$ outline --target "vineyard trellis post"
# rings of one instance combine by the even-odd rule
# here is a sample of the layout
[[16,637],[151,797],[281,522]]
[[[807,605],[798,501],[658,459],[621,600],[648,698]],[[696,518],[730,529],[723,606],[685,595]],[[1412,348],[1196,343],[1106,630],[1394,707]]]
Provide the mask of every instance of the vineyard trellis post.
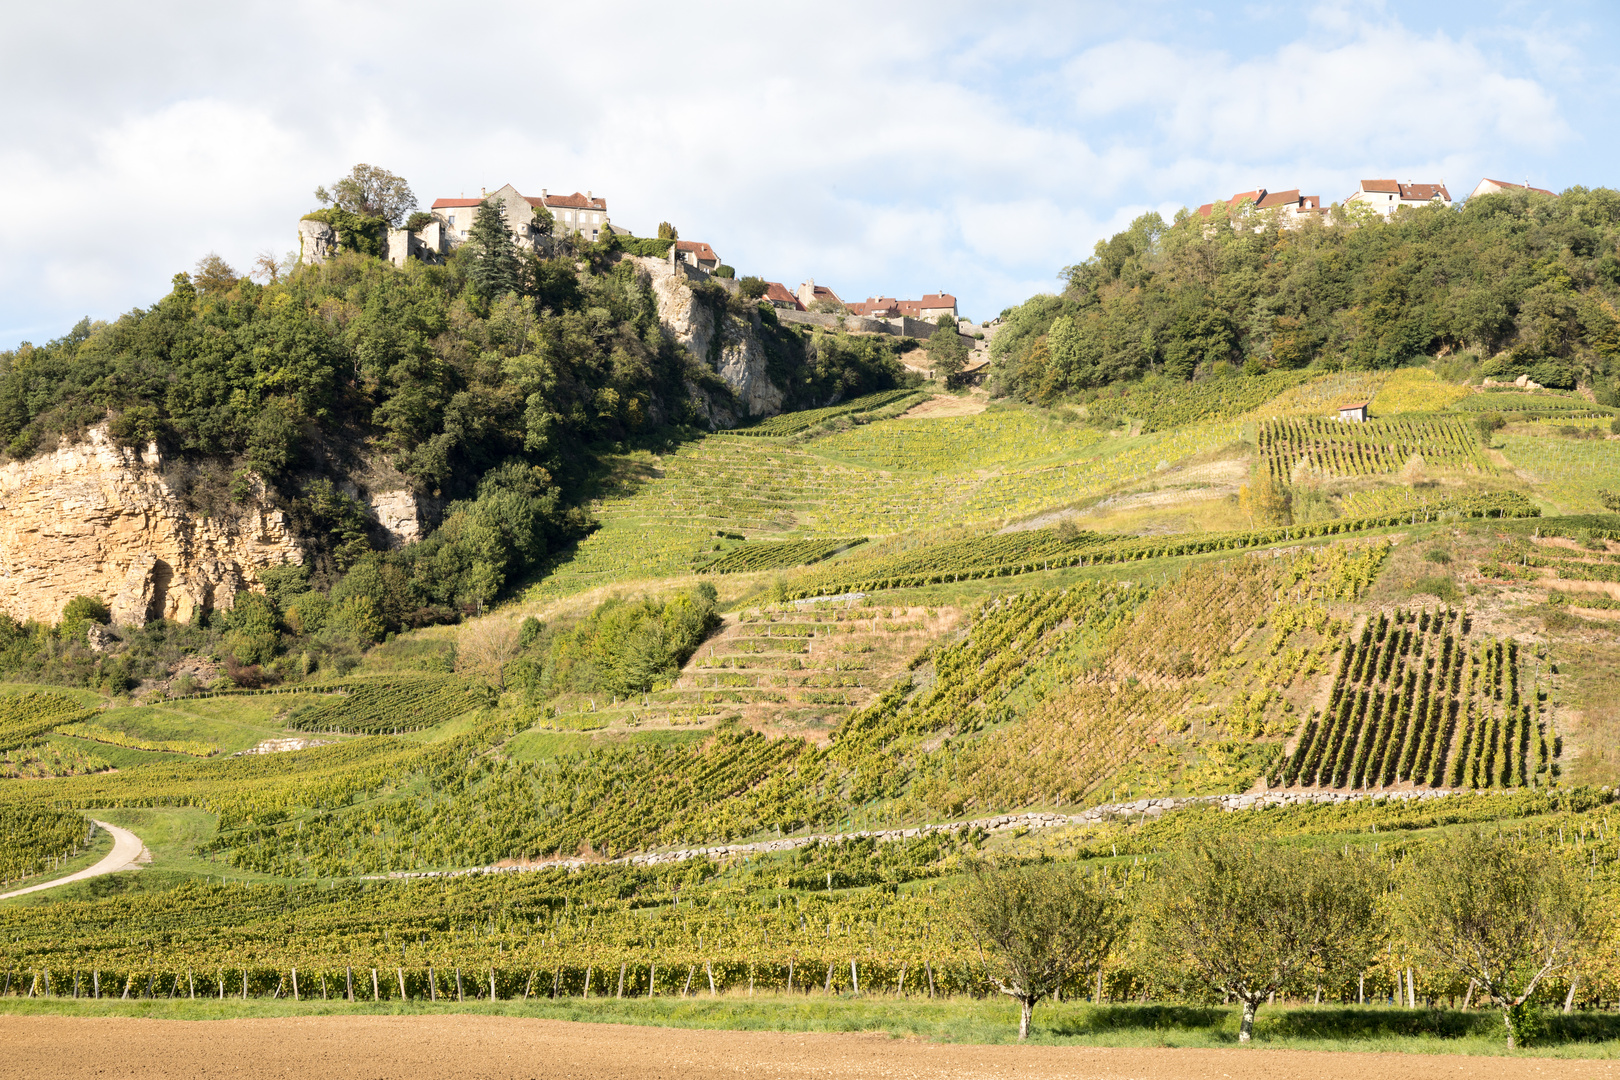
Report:
[[346,966],[346,995],[347,999],[350,1003],[354,1003],[354,994],[352,972],[352,966]]
[[291,968],[291,978],[293,993],[293,998],[295,1002],[300,1000],[300,995],[297,971],[296,968]]
[[401,1002],[406,1001],[408,997],[402,967],[396,968],[400,990]]
[[373,988],[373,1002],[380,1001],[380,990],[378,976],[378,972],[376,968],[372,968],[371,972]]

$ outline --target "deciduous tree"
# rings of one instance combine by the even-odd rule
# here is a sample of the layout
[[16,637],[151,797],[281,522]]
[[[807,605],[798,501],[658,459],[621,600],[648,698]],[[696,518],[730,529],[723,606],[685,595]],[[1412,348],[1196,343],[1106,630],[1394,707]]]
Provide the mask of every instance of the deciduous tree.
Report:
[[1406,937],[1436,966],[1472,981],[1501,1008],[1509,1049],[1518,1045],[1528,1003],[1543,981],[1573,966],[1588,940],[1593,913],[1590,890],[1556,850],[1546,845],[1473,832],[1447,840],[1429,843],[1410,860],[1397,907],[1399,922]]
[[1354,853],[1344,855],[1232,839],[1202,843],[1165,858],[1139,924],[1149,953],[1170,982],[1195,983],[1234,997],[1243,1005],[1238,1041],[1249,1043],[1259,1005],[1287,984],[1307,976],[1326,981],[1363,971],[1379,941],[1374,916],[1378,893],[1376,870],[1368,860]]
[[1083,872],[1073,865],[1047,862],[1018,866],[975,861],[968,864],[968,880],[957,906],[963,925],[977,944],[988,977],[1000,992],[1021,1002],[1019,1040],[1028,1038],[1034,1006],[1043,997],[1055,992],[1069,976],[1097,970],[1125,928],[1125,913],[1116,891],[1101,874]]
[[387,170],[362,163],[354,166],[349,175],[336,181],[329,190],[324,186],[316,187],[314,195],[322,205],[333,205],[355,214],[383,219],[396,228],[404,221],[407,214],[417,206],[417,200],[405,179]]

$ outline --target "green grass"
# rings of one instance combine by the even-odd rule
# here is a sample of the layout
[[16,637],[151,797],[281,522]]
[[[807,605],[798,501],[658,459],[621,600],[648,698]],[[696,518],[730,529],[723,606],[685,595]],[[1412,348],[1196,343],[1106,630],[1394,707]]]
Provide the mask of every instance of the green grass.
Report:
[[[59,868],[48,875],[42,875],[0,886],[0,894],[22,888],[29,887],[76,873],[93,865],[110,852],[114,843],[110,833],[98,829],[96,837],[75,856],[64,861]],[[61,899],[60,890],[49,890],[44,894],[36,894],[4,901],[5,905],[27,903],[31,897],[47,896],[51,899]],[[90,818],[97,817],[92,813],[86,813],[86,828]],[[65,885],[63,889],[72,888]]]
[[[160,891],[202,875],[220,876],[222,872],[234,881],[254,879],[269,880],[263,875],[253,875],[195,855],[196,845],[213,837],[216,817],[204,811],[190,808],[106,808],[85,810],[85,816],[129,829],[141,839],[152,856],[152,862],[140,869],[101,876],[12,900],[6,904],[40,904],[95,899],[129,891]],[[111,841],[100,852],[106,854]]]
[[[329,1000],[144,1000],[0,999],[0,1012],[9,1015],[53,1015],[202,1020],[303,1016],[468,1014],[701,1029],[791,1032],[878,1032],[945,1043],[1000,1044],[1016,1042],[1017,1005],[1007,1000],[959,998],[935,999],[866,995],[731,995],[652,999],[576,998],[428,1004]],[[1508,1056],[1495,1010],[1436,1010],[1370,1006],[1263,1006],[1255,1027],[1255,1046],[1294,1049]],[[1238,1008],[1198,1005],[1105,1005],[1044,1003],[1036,1008],[1031,1042],[1044,1045],[1219,1048],[1237,1046]],[[1549,1016],[1543,1040],[1510,1056],[1611,1059],[1620,1056],[1620,1017],[1606,1012]],[[355,971],[357,995],[369,994],[369,972]]]

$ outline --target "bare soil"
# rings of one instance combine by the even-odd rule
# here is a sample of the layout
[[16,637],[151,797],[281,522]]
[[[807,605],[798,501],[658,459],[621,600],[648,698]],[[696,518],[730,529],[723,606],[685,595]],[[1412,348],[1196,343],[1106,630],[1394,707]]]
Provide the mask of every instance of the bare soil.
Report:
[[1553,1080],[1620,1075],[1613,1061],[1300,1051],[1273,1049],[1158,1049],[1030,1046],[963,1046],[868,1034],[806,1034],[676,1029],[532,1019],[458,1015],[419,1017],[309,1017],[203,1021],[35,1016],[0,1017],[6,1076],[11,1079],[90,1077],[148,1078],[349,1076],[359,1078],[621,1078],[643,1080],[737,1077],[970,1078],[1001,1076],[1111,1080],[1257,1080],[1290,1077],[1397,1080],[1444,1077],[1454,1080]]
[[986,411],[988,396],[981,393],[971,393],[967,396],[937,395],[917,405],[900,415],[899,419],[943,418],[956,416],[975,415]]

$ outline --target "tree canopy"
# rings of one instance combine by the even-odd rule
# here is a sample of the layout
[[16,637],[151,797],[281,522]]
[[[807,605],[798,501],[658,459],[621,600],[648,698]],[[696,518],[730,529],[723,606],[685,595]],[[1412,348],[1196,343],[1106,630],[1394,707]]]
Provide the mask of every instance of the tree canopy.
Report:
[[351,214],[382,219],[397,229],[418,203],[405,179],[385,169],[362,163],[354,166],[349,175],[336,180],[329,191],[324,185],[316,187],[314,195],[322,205],[333,205]]
[[1064,269],[1062,294],[1038,296],[1003,314],[1004,325],[994,340],[995,390],[1024,400],[1048,403],[1153,372],[1173,379],[1198,379],[1229,369],[1385,369],[1438,353],[1461,354],[1488,376],[1527,375],[1546,386],[1569,387],[1586,380],[1612,402],[1620,350],[1620,191],[1576,187],[1555,197],[1522,190],[1481,196],[1458,206],[1399,210],[1389,221],[1342,211],[1288,229],[1270,213],[1217,205],[1209,219],[1183,211],[1171,225],[1151,212],[1096,247],[1091,258]]

